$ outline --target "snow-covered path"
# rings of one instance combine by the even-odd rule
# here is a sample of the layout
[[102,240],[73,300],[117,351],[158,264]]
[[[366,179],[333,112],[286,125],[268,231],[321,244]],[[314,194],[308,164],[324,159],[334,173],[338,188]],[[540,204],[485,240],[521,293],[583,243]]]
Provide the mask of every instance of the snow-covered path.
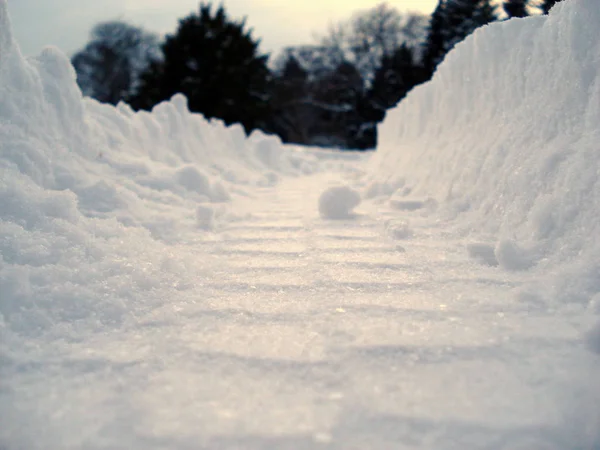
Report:
[[[583,428],[590,417],[568,417],[570,406],[582,407],[581,397],[594,383],[576,384],[571,369],[591,359],[580,343],[580,316],[575,316],[572,325],[563,315],[531,310],[531,306],[512,302],[508,293],[522,281],[494,268],[483,268],[468,258],[462,242],[455,242],[433,221],[423,218],[409,240],[392,240],[386,230],[386,211],[378,210],[379,220],[360,208],[355,220],[329,221],[317,217],[317,195],[333,182],[329,176],[285,180],[282,185],[265,191],[257,201],[265,210],[256,212],[252,220],[224,231],[211,246],[215,259],[214,276],[206,282],[206,298],[195,304],[182,304],[172,322],[148,331],[159,340],[171,336],[159,354],[173,355],[164,371],[147,389],[164,391],[147,410],[153,423],[180,423],[182,415],[198,422],[198,438],[212,448],[394,448],[498,448],[505,439],[512,446],[533,435],[550,444],[570,426]],[[390,217],[398,221],[398,211],[388,211]]]
[[[595,450],[600,449],[600,217],[600,71],[600,11],[597,0],[560,1],[548,16],[506,21],[480,29],[450,52],[431,81],[413,90],[378,128],[378,150],[370,157],[283,145],[278,139],[191,114],[180,94],[150,111],[135,113],[127,105],[109,106],[81,97],[69,59],[56,49],[46,49],[36,58],[24,58],[11,34],[7,0],[0,0],[0,450],[262,449]],[[363,200],[345,220],[325,220],[343,203]]]
[[[11,430],[27,449],[108,448],[246,449],[315,448],[356,449],[567,448],[571,438],[584,439],[594,421],[594,362],[581,344],[581,314],[550,311],[515,301],[508,293],[523,281],[519,276],[472,262],[461,242],[453,241],[441,224],[421,212],[386,211],[383,206],[359,209],[355,218],[340,221],[322,220],[317,213],[318,194],[339,179],[330,175],[282,179],[280,186],[256,190],[252,216],[185,244],[186,250],[196,254],[204,276],[193,286],[176,286],[160,306],[127,322],[117,331],[94,333],[79,341],[67,342],[59,349],[39,348],[40,354],[55,354],[54,371],[52,357],[35,367],[23,365],[21,381],[28,394],[13,389],[13,399],[21,410],[10,418],[20,422],[24,414],[36,424],[36,434],[27,438],[16,429]],[[411,220],[411,235],[391,237],[388,215],[395,221]]]

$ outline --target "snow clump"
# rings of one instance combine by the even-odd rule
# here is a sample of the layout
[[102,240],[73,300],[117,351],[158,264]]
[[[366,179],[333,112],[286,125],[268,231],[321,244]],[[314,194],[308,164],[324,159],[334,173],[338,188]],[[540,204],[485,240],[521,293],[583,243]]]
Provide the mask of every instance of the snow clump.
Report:
[[338,186],[327,189],[323,192],[319,199],[319,212],[322,218],[327,219],[333,219],[338,220],[351,218],[353,209],[361,203],[361,198],[358,192],[346,186]]

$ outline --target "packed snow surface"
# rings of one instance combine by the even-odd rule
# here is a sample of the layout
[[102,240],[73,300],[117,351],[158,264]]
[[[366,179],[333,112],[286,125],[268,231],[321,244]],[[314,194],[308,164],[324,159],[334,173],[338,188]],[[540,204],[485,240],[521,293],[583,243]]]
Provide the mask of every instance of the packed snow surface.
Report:
[[247,138],[240,126],[227,127],[188,112],[185,98],[178,96],[148,112],[135,113],[126,105],[111,107],[82,97],[67,57],[50,47],[33,59],[24,59],[11,35],[6,0],[0,0],[0,442],[1,450],[132,449],[569,449],[600,449],[600,217],[600,6],[596,0],[565,0],[549,16],[507,21],[481,29],[450,53],[431,82],[414,90],[387,118],[381,129],[381,146],[373,156],[282,146],[279,140],[256,132]]

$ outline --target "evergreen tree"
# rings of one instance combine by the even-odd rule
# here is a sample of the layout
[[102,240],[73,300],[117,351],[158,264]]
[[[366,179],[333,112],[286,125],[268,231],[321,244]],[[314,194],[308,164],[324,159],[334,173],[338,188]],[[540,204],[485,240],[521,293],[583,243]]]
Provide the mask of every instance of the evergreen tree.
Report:
[[507,14],[508,18],[520,18],[527,17],[529,14],[527,10],[528,0],[506,0],[502,6],[505,13]]
[[425,44],[423,63],[428,75],[432,76],[435,69],[453,47],[469,35],[476,29],[497,19],[495,6],[493,6],[491,0],[440,0],[432,16],[429,29],[428,38]]
[[167,37],[162,47],[163,59],[153,63],[143,77],[139,91],[130,101],[135,108],[148,109],[178,93],[183,93],[188,99],[190,111],[202,113],[205,117],[222,119],[226,124],[241,123],[247,132],[263,126],[268,114],[268,91],[270,74],[266,64],[267,56],[258,54],[258,41],[253,40],[251,32],[245,30],[245,21],[237,22],[229,20],[222,5],[213,13],[210,4],[201,4],[198,12],[180,20],[177,32]]
[[311,133],[315,126],[316,116],[314,109],[310,104],[310,92],[308,78],[308,73],[291,53],[286,59],[281,70],[274,75],[271,96],[271,107],[272,113],[268,121],[267,131],[275,133],[285,142],[304,144],[309,144]]
[[445,53],[445,44],[448,32],[446,21],[447,0],[439,0],[436,8],[432,14],[429,26],[427,39],[424,45],[423,64],[428,74],[432,75]]
[[342,148],[361,149],[372,148],[374,141],[374,131],[365,128],[363,119],[359,113],[359,107],[364,102],[365,94],[364,81],[357,67],[349,62],[345,61],[340,64],[330,73],[312,83],[310,103],[318,117],[318,126],[315,130],[312,143],[327,146]]
[[554,5],[563,0],[543,0],[542,4],[540,6],[544,14],[547,14]]
[[381,65],[377,70],[370,90],[368,96],[373,107],[378,112],[377,122],[383,119],[386,110],[394,106],[407,95],[409,91],[423,80],[422,67],[416,63],[413,55],[413,51],[406,45],[401,45],[392,55],[383,58]]

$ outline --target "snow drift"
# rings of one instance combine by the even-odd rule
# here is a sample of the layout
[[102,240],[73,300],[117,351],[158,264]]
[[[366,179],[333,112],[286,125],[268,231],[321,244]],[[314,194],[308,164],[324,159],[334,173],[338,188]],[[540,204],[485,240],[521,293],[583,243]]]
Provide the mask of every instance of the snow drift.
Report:
[[468,246],[477,259],[484,249],[486,264],[513,270],[537,269],[553,275],[539,291],[561,301],[588,301],[600,288],[600,242],[592,237],[600,235],[600,54],[600,9],[596,0],[569,0],[556,5],[548,16],[539,16],[497,23],[480,29],[449,53],[431,82],[417,88],[395,109],[390,112],[379,130],[380,147],[371,164],[372,181],[367,192],[392,196],[390,202],[402,199],[406,202],[427,200],[449,220],[448,227],[477,242]]
[[201,278],[202,268],[209,258],[185,253],[185,248],[175,256],[170,246],[187,239],[200,239],[224,221],[233,221],[252,212],[247,187],[277,184],[278,174],[305,174],[315,169],[316,156],[289,147],[283,152],[279,139],[255,132],[248,139],[240,126],[225,127],[220,121],[210,121],[188,111],[185,98],[179,95],[148,112],[134,113],[127,105],[109,106],[81,96],[70,60],[55,48],[46,48],[37,58],[25,59],[12,37],[6,0],[0,0],[0,326],[2,346],[9,346],[11,331],[24,336],[43,332],[52,325],[89,319],[103,325],[121,323],[137,311],[148,308],[169,290]]

